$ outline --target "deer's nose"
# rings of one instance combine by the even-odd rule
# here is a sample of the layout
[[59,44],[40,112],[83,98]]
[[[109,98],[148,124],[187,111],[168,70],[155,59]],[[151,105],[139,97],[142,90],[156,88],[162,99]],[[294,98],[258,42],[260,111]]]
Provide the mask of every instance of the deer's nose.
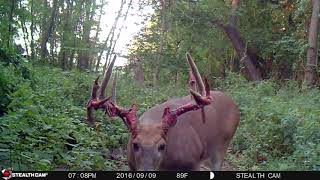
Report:
[[149,153],[145,153],[145,156],[142,162],[143,162],[142,169],[145,171],[153,171],[155,170],[153,160],[153,158],[150,152]]

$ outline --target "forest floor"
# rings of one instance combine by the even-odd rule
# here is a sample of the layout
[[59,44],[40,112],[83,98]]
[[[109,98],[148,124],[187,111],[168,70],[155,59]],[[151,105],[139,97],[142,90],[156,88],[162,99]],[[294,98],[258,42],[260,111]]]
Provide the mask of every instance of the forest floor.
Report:
[[[235,171],[240,170],[230,162],[227,160],[226,159],[223,163],[221,170],[222,171]],[[210,169],[206,167],[202,167],[201,166],[200,171],[210,171]]]
[[[126,158],[125,154],[121,152],[121,155],[120,153],[118,154],[113,153],[113,155],[111,155],[111,159],[115,161],[116,167],[112,170],[123,171],[129,171],[129,167],[128,167]],[[237,171],[240,169],[226,159],[225,160],[223,163],[221,171]],[[69,167],[65,166],[61,166],[54,169],[56,171],[68,171],[70,170]],[[209,171],[211,170],[205,167],[201,167],[200,171]]]
[[240,169],[238,168],[229,162],[230,161],[225,160],[222,167],[222,171],[236,171]]
[[[126,152],[127,151],[118,149],[111,152],[110,157],[111,159],[116,161],[116,166],[117,166],[116,170],[122,170],[126,171],[130,169],[129,168],[127,164],[126,156]],[[225,161],[223,162],[222,169],[220,170],[225,171],[236,171],[240,169],[225,158]],[[211,170],[206,167],[201,167],[200,171],[208,171]],[[227,155],[228,157],[228,154]]]

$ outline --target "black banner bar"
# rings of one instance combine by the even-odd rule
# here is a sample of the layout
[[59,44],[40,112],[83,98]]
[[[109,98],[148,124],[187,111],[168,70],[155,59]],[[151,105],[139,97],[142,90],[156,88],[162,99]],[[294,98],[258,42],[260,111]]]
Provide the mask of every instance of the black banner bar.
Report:
[[234,180],[253,179],[284,180],[301,179],[316,180],[320,180],[320,171],[224,171],[212,172],[214,171],[184,172],[162,171],[161,172],[155,171],[145,172],[115,171],[46,171],[13,171],[9,173],[7,172],[2,172],[2,178],[6,180],[13,179],[35,179],[42,180],[40,179],[57,180],[96,179],[96,180],[125,179],[144,179],[165,180],[169,179],[202,180]]

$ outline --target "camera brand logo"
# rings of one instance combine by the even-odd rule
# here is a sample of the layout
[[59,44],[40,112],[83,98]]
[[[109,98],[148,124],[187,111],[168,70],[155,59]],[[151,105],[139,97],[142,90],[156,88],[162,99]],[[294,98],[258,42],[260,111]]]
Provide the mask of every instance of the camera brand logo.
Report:
[[6,180],[10,179],[12,176],[12,168],[6,168],[8,169],[4,169],[0,172],[2,172],[2,178]]
[[18,172],[12,173],[13,168],[6,168],[8,169],[4,169],[0,172],[2,172],[2,178],[5,180],[7,180],[13,177],[26,178],[44,178],[48,176],[48,173],[38,172]]

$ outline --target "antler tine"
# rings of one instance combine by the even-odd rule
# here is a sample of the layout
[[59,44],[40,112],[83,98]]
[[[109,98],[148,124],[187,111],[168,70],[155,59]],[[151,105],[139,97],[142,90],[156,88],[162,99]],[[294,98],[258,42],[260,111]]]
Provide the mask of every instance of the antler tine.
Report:
[[209,93],[209,96],[204,97],[200,94],[198,92],[194,91],[191,89],[190,88],[190,92],[194,98],[194,99],[196,102],[200,107],[203,106],[210,104],[211,100],[210,95]]
[[134,104],[133,103],[130,109],[127,109],[120,107],[116,104],[112,102],[111,101],[107,107],[107,113],[110,117],[114,117],[117,116],[121,118],[126,126],[130,129],[131,133],[135,136],[136,134],[137,126],[137,115],[136,115],[138,107]]
[[[196,83],[195,77],[194,76],[191,70],[189,72],[189,83],[190,89],[195,90],[193,91],[197,91],[197,88],[195,83]],[[192,96],[191,97],[192,99]]]
[[92,89],[92,94],[91,95],[92,99],[96,98],[97,96],[97,92],[99,89],[99,85],[98,81],[100,76],[98,76],[94,82]]
[[189,53],[187,51],[186,55],[188,62],[190,66],[192,72],[195,78],[196,82],[198,86],[199,91],[201,95],[204,95],[204,91],[205,89],[203,81],[199,72],[195,64],[193,59]]
[[176,123],[177,119],[177,117],[187,112],[196,110],[201,109],[202,118],[204,123],[205,123],[205,113],[203,107],[210,104],[212,100],[211,96],[203,96],[197,92],[191,89],[190,88],[190,92],[196,102],[195,104],[193,103],[189,103],[181,106],[173,110],[169,110],[171,109],[168,107],[164,109],[163,117],[164,128],[165,130],[169,128],[168,127],[172,126]]
[[87,116],[88,124],[92,127],[93,127],[95,123],[95,119],[93,115],[92,108],[92,107],[87,106]]
[[104,109],[108,115],[109,117],[113,117],[117,116],[121,118],[124,122],[130,129],[133,136],[135,136],[137,131],[136,132],[137,118],[136,114],[137,112],[137,107],[134,103],[130,109],[126,109],[121,107],[116,104],[116,89],[117,77],[117,73],[115,74],[112,85],[112,95],[106,98],[104,98],[105,94],[105,90],[108,84],[116,58],[116,55],[115,55],[106,72],[100,89],[100,93],[98,98],[95,96],[97,96],[97,92],[99,89],[99,85],[98,81],[99,77],[95,80],[93,86],[91,95],[91,99],[88,101],[87,106],[87,117],[89,125],[93,127],[95,124],[95,120],[93,114],[93,109]]
[[104,99],[105,95],[105,90],[107,86],[110,79],[111,73],[112,73],[112,69],[114,65],[115,61],[117,57],[118,56],[114,55],[113,59],[108,67],[108,68],[104,76],[104,78],[101,86],[99,95],[99,99]]
[[97,92],[99,89],[99,85],[98,81],[99,79],[99,75],[95,80],[92,87],[91,98],[87,103],[87,119],[90,126],[93,127],[95,123],[95,119],[93,115],[92,108],[93,108],[92,103],[95,98],[96,100]]
[[117,71],[114,76],[113,82],[112,85],[112,97],[111,95],[112,99],[111,97],[112,102],[116,103],[116,93],[117,79]]
[[207,97],[210,96],[210,85],[209,85],[207,77],[205,75],[204,80],[206,95]]
[[[190,93],[192,98],[197,103],[189,103],[181,106],[171,111],[169,107],[168,107],[164,109],[163,117],[163,124],[165,131],[165,133],[168,128],[168,127],[172,126],[176,123],[177,119],[177,117],[187,112],[196,110],[201,109],[201,113],[203,121],[204,124],[205,122],[205,112],[203,107],[207,105],[211,104],[212,98],[210,94],[210,89],[209,84],[206,77],[204,77],[205,82],[203,82],[198,70],[192,58],[189,53],[186,53],[187,59],[189,63],[191,71],[189,72],[190,88]],[[192,82],[194,82],[194,78],[196,80],[199,90],[199,92],[197,92],[195,87],[193,86]]]

